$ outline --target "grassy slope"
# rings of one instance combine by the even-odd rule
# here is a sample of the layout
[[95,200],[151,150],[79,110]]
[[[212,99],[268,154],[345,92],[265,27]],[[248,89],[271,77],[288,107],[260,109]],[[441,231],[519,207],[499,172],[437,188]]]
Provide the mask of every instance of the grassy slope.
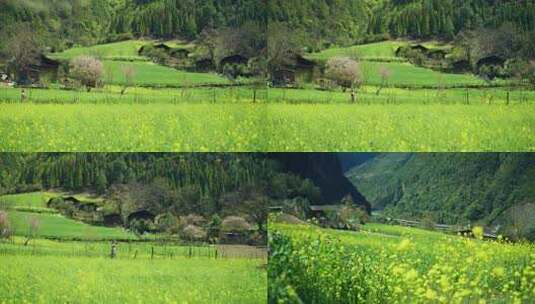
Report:
[[[187,86],[203,84],[228,84],[229,82],[226,78],[210,73],[197,73],[181,71],[171,68],[149,62],[148,58],[139,55],[138,52],[141,47],[151,41],[135,40],[126,41],[92,46],[88,47],[79,47],[70,49],[63,52],[49,55],[53,58],[65,60],[69,60],[81,55],[88,55],[97,57],[102,59],[106,71],[105,76],[105,82],[109,84],[125,84],[123,68],[127,66],[133,67],[135,71],[134,82],[137,85],[150,86]],[[174,46],[178,46],[178,43],[170,43]]]
[[[120,228],[111,228],[94,226],[70,219],[58,214],[52,213],[53,209],[46,208],[46,203],[49,198],[63,194],[59,192],[34,192],[28,193],[1,196],[0,200],[9,209],[14,208],[8,212],[10,221],[16,235],[25,235],[28,230],[30,218],[38,218],[40,225],[38,232],[38,236],[43,237],[55,237],[67,239],[135,239],[135,235]],[[81,193],[74,196],[82,200],[87,201],[99,202],[100,199],[91,197],[86,193]],[[16,211],[22,209],[24,211]]]
[[30,193],[18,194],[6,195],[0,196],[0,201],[1,201],[11,207],[33,207],[42,208],[47,207],[46,203],[52,194],[51,193],[35,192]]
[[218,75],[210,73],[199,73],[182,71],[149,62],[132,62],[110,61],[104,61],[105,69],[111,71],[111,73],[106,73],[105,82],[111,84],[122,84],[126,82],[122,70],[128,66],[133,67],[135,72],[134,81],[136,85],[146,86],[150,85],[159,86],[167,86],[171,85],[178,86],[187,86],[203,84],[227,84],[231,82],[227,79]]
[[535,122],[531,105],[500,106],[476,105],[397,105],[386,107],[382,105],[349,105],[345,104],[327,105],[244,104],[154,105],[63,105],[1,104],[0,109],[0,146],[3,151],[190,151],[398,151],[535,151]]
[[[420,67],[405,62],[403,58],[396,57],[395,52],[398,47],[407,44],[407,42],[395,41],[386,41],[381,42],[342,48],[331,48],[318,53],[309,55],[309,58],[320,61],[326,61],[332,57],[343,56],[357,57],[361,60],[362,70],[364,74],[366,84],[373,85],[380,85],[382,81],[378,72],[381,67],[387,67],[391,72],[391,76],[388,83],[393,86],[410,87],[451,87],[474,86],[483,86],[487,85],[483,80],[472,75],[466,74],[453,74],[443,73]],[[437,48],[436,43],[430,41],[427,46]],[[386,61],[384,62],[374,62],[376,61]]]
[[10,211],[8,216],[13,226],[16,235],[24,235],[27,233],[30,219],[35,218],[39,219],[40,227],[37,233],[39,237],[50,237],[66,239],[137,239],[135,235],[120,228],[113,228],[94,226],[70,219],[58,214],[42,214],[26,212]]
[[113,43],[98,45],[87,47],[78,47],[67,50],[63,52],[50,54],[50,57],[60,59],[68,60],[81,55],[87,55],[94,56],[105,59],[146,60],[144,56],[139,56],[138,52],[141,47],[150,41],[136,40],[128,40],[130,41],[125,41]]
[[387,63],[362,61],[361,64],[365,79],[365,83],[372,85],[380,85],[382,81],[378,71],[381,67],[385,67],[391,71],[391,75],[387,83],[394,86],[411,87],[451,87],[474,86],[486,86],[485,82],[481,79],[469,74],[451,74],[438,72],[430,69],[415,66],[409,63],[401,63],[395,62]]
[[331,58],[337,56],[342,56],[357,57],[363,60],[375,59],[379,60],[404,61],[402,58],[396,57],[395,52],[398,47],[406,44],[406,42],[394,41],[383,41],[385,42],[380,42],[348,47],[340,47],[330,48],[317,53],[314,53],[307,56],[308,58],[321,61],[326,61]]

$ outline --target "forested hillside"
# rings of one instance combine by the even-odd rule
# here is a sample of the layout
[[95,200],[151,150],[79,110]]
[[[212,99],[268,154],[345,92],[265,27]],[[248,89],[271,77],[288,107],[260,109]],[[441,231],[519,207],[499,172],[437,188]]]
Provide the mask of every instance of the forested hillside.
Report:
[[535,3],[528,1],[455,0],[340,0],[336,1],[324,0],[302,0],[294,1],[272,0],[268,2],[269,19],[273,21],[284,22],[289,24],[291,28],[300,29],[310,36],[323,39],[329,43],[348,44],[368,40],[383,39],[389,36],[398,37],[428,38],[432,37],[451,38],[462,30],[473,29],[480,27],[498,27],[506,22],[511,22],[523,31],[533,31],[535,27]]
[[[44,189],[61,189],[69,191],[87,191],[110,195],[120,185],[127,185],[131,188],[146,188],[160,193],[164,196],[155,198],[154,205],[172,205],[183,200],[188,210],[206,213],[219,212],[222,206],[229,196],[233,198],[231,203],[239,204],[255,196],[262,197],[272,201],[277,201],[301,197],[312,203],[321,203],[325,200],[342,198],[348,194],[352,194],[356,203],[362,204],[366,203],[350,183],[332,186],[328,180],[347,181],[340,170],[336,170],[337,162],[335,155],[316,155],[302,156],[289,154],[268,156],[263,154],[123,154],[87,153],[82,154],[4,154],[0,156],[0,194],[32,191]],[[315,163],[315,171],[305,170],[310,163]]]
[[370,202],[375,209],[384,209],[385,214],[400,218],[429,219],[436,222],[454,224],[459,223],[480,222],[486,224],[500,224],[510,225],[534,215],[535,191],[535,156],[528,153],[515,154],[485,153],[468,154],[458,153],[435,154],[383,154],[349,172],[349,177]]
[[303,0],[292,1],[272,0],[267,1],[257,0],[111,0],[1,0],[0,5],[0,27],[4,31],[19,23],[28,23],[41,34],[47,45],[63,48],[71,43],[88,44],[136,36],[173,37],[194,38],[206,28],[237,27],[249,22],[265,25],[268,17],[271,22],[285,22],[292,28],[305,32],[308,38],[333,43],[350,44],[369,39],[373,40],[388,35],[399,37],[408,36],[422,38],[436,37],[451,38],[460,31],[480,27],[497,27],[506,22],[511,22],[523,31],[533,31],[535,27],[535,3],[530,1],[452,0]]
[[249,22],[257,24],[265,24],[265,11],[262,0],[213,0],[207,1],[189,0],[72,0],[1,0],[0,5],[0,22],[1,34],[6,35],[16,34],[17,29],[23,22],[39,33],[44,45],[53,46],[57,49],[63,49],[74,44],[88,45],[109,41],[126,39],[136,36],[194,38],[206,28],[237,27]]

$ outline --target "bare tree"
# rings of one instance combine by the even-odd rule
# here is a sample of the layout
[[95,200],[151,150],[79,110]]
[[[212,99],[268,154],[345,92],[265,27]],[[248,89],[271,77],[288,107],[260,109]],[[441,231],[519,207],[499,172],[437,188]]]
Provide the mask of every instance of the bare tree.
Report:
[[376,93],[376,95],[379,95],[381,91],[384,87],[388,85],[388,81],[390,78],[392,74],[391,70],[385,66],[380,66],[378,72],[378,73],[381,78],[381,83]]
[[8,216],[8,213],[4,211],[0,211],[0,239],[8,239],[10,238],[12,233],[11,226]]
[[123,87],[121,91],[121,95],[124,95],[127,89],[130,87],[134,86],[135,82],[135,77],[137,73],[135,67],[132,65],[125,65],[122,67],[122,71],[124,79]]
[[15,76],[16,81],[19,82],[27,81],[30,73],[31,66],[38,63],[40,53],[40,49],[37,36],[28,24],[15,26],[14,30],[17,34],[7,39],[4,51],[8,59],[8,67]]
[[210,28],[205,28],[201,33],[199,38],[198,41],[199,45],[205,48],[208,53],[210,61],[211,59],[215,64],[216,58],[216,49],[218,48],[219,40],[218,38],[219,34],[217,30]]
[[268,43],[267,50],[267,66],[270,71],[275,71],[286,65],[291,64],[292,60],[292,55],[299,53],[299,38],[297,34],[289,29],[285,24],[274,22],[269,24],[267,39]]
[[26,235],[26,239],[24,243],[25,246],[33,239],[37,236],[41,225],[40,221],[37,217],[33,216],[32,216],[28,218],[28,229]]
[[530,239],[529,233],[530,234],[529,228],[533,221],[533,218],[535,218],[535,204],[531,203],[521,204],[515,205],[511,208],[510,212],[512,235],[517,239],[525,238]]
[[87,56],[80,56],[71,60],[70,67],[70,76],[78,81],[85,86],[88,92],[93,88],[97,87],[102,79],[103,74],[104,70],[102,62],[97,59],[93,57]]
[[328,60],[325,75],[326,73],[326,77],[332,80],[342,87],[344,92],[348,89],[350,89],[351,99],[354,104],[356,101],[356,91],[362,86],[363,82],[363,75],[361,69],[360,64],[356,61],[347,57],[335,57]]

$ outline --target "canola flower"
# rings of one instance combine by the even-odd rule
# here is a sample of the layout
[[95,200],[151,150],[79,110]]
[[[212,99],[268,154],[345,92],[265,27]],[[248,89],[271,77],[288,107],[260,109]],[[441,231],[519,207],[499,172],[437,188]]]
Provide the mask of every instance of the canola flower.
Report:
[[[100,254],[84,256],[87,244],[74,242],[60,242],[44,240],[37,240],[35,251],[25,249],[18,245],[0,242],[0,303],[12,304],[25,303],[199,303],[231,303],[246,304],[265,303],[267,288],[266,272],[260,265],[265,262],[261,259],[248,259],[244,258],[220,259],[198,256],[192,258],[182,257],[150,259],[150,246],[146,248],[144,244],[135,245],[139,252],[136,259],[126,252],[126,247],[122,247],[117,258],[113,260],[109,259],[104,251]],[[109,248],[109,244],[95,244],[96,253]],[[72,255],[75,250],[82,250],[82,256]]]
[[509,243],[502,241],[486,241],[411,228],[373,224],[375,233],[351,232],[322,229],[312,225],[291,225],[270,223],[270,244],[272,251],[269,273],[270,282],[273,278],[278,285],[270,287],[271,297],[282,299],[282,304],[287,299],[285,293],[276,293],[280,288],[290,288],[296,291],[296,297],[305,303],[494,303],[530,303],[535,296],[535,245],[528,243]]
[[240,104],[229,103],[213,104],[205,102],[197,104],[134,104],[14,104],[0,103],[0,151],[23,151],[30,152],[53,151],[85,151],[89,150],[108,151],[211,151],[240,152],[271,151],[413,151],[535,151],[535,117],[531,104],[510,106],[454,105],[398,105],[394,107],[385,105],[309,104],[244,103]]

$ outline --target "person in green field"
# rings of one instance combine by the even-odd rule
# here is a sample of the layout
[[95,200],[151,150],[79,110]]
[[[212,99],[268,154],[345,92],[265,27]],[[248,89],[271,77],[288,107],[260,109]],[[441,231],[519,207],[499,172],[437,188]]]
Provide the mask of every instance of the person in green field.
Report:
[[22,88],[21,91],[21,102],[25,102],[27,98],[27,93],[25,88]]
[[112,241],[111,247],[111,251],[110,256],[112,259],[116,257],[117,251],[117,243],[114,239],[114,241]]

